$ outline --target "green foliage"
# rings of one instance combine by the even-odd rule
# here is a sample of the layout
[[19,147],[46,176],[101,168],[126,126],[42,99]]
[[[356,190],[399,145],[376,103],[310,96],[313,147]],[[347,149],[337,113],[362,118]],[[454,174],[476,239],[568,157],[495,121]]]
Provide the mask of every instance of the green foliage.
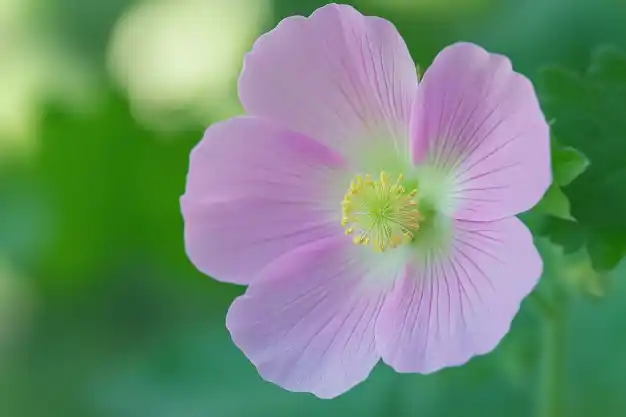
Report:
[[[626,253],[626,127],[626,54],[616,49],[603,46],[594,52],[590,66],[583,75],[560,68],[547,68],[542,71],[540,87],[543,106],[548,118],[553,121],[553,132],[565,148],[558,145],[553,159],[556,185],[563,187],[564,195],[570,200],[571,214],[576,222],[566,222],[566,205],[562,197],[556,198],[549,193],[547,198],[551,213],[561,219],[549,219],[544,225],[544,231],[555,242],[565,247],[568,252],[576,250],[585,243],[597,270],[613,269]],[[584,158],[576,150],[584,153]]]
[[585,155],[573,148],[560,145],[558,141],[553,138],[552,145],[552,154],[553,182],[542,199],[534,209],[534,212],[569,221],[575,221],[570,212],[570,203],[562,188],[570,183],[587,169],[589,162]]
[[0,228],[0,255],[6,256],[13,261],[21,263],[29,263],[39,255],[42,247],[48,240],[52,221],[48,212],[48,203],[38,194],[38,190],[33,181],[22,178],[18,179],[15,173],[10,179],[0,175]]
[[574,220],[570,212],[570,203],[567,197],[559,186],[553,183],[547,191],[542,199],[535,208],[536,212],[566,220]]
[[553,139],[552,156],[554,183],[561,187],[569,184],[586,170],[589,164],[589,161],[583,153],[571,147],[565,147],[559,144],[558,140]]
[[201,130],[174,134],[156,133],[141,126],[133,117],[126,101],[109,89],[102,97],[98,112],[78,116],[64,109],[50,108],[43,122],[41,148],[38,155],[36,176],[45,192],[43,200],[48,203],[47,209],[54,213],[54,228],[49,244],[40,256],[38,267],[47,281],[41,284],[64,291],[68,287],[96,288],[106,281],[109,274],[121,265],[140,260],[170,268],[173,275],[201,276],[187,260],[182,239],[182,218],[180,214],[179,199],[183,192],[190,150],[202,136]]
[[583,243],[583,237],[576,234],[576,220],[571,214],[571,207],[569,199],[562,188],[570,183],[587,169],[589,162],[585,155],[573,148],[563,146],[553,136],[551,153],[553,174],[553,182],[540,202],[528,212],[521,214],[522,219],[536,236],[543,236],[549,234],[564,247],[566,253],[571,253],[579,249]]

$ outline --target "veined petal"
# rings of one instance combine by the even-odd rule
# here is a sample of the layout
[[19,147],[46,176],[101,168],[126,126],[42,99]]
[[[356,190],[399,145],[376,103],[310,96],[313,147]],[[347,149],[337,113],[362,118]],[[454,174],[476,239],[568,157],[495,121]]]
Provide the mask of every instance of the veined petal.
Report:
[[271,199],[281,201],[318,203],[331,200],[335,203],[341,200],[349,183],[349,176],[342,170],[346,168],[343,157],[326,146],[302,134],[287,130],[271,122],[254,117],[243,117],[230,119],[213,125],[206,130],[203,140],[192,150],[185,194],[184,199],[200,203],[207,203],[243,198]]
[[208,129],[204,138],[192,152],[186,190],[181,202],[185,226],[185,242],[188,255],[199,270],[219,280],[236,283],[249,283],[257,272],[275,259],[298,246],[341,233],[339,205],[348,183],[343,181],[343,159],[325,146],[301,134],[281,129],[268,122],[249,117],[243,117],[216,124]]
[[227,326],[235,343],[257,368],[263,378],[291,391],[312,393],[321,398],[335,397],[364,380],[379,360],[374,341],[375,324],[387,290],[392,283],[393,275],[379,277],[380,268],[374,268],[364,255],[363,249],[352,245],[349,240],[340,237],[323,240],[300,248],[279,259],[266,268],[258,279],[249,286],[247,292],[233,303],[227,315]]
[[246,111],[251,114],[268,118],[295,131],[302,132],[330,146],[353,155],[356,147],[367,153],[394,150],[408,155],[408,133],[411,108],[418,81],[415,66],[403,40],[391,23],[381,18],[363,16],[351,6],[331,4],[317,10],[308,18],[297,16],[286,18],[273,30],[259,38],[245,60],[243,70],[239,80],[239,94]]
[[491,222],[455,221],[454,241],[450,250],[421,260],[418,264],[409,266],[404,274],[386,300],[379,317],[376,332],[377,349],[385,362],[400,372],[430,373],[445,367],[463,364],[473,356],[490,352],[508,331],[521,302],[535,286],[542,272],[542,261],[533,243],[531,233],[517,218],[512,218]]
[[412,121],[412,151],[414,163],[432,166],[448,177],[451,184],[452,215],[459,219],[479,221],[500,219],[528,210],[540,200],[551,182],[549,127],[540,108],[534,88],[527,78],[513,71],[510,61],[504,56],[489,53],[478,46],[466,43],[459,43],[442,50],[426,72],[418,90]]

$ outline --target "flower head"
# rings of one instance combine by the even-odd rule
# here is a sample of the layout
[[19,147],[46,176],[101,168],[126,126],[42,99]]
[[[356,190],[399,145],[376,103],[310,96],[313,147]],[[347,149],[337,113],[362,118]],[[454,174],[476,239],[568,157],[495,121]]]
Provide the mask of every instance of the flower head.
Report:
[[211,126],[192,153],[186,191],[181,200],[188,256],[200,270],[222,281],[249,285],[245,294],[234,301],[226,318],[233,340],[266,379],[292,391],[306,391],[324,398],[337,396],[366,378],[380,358],[399,372],[429,372],[467,362],[472,356],[491,351],[506,333],[524,297],[533,289],[542,271],[542,263],[526,227],[514,216],[536,205],[551,182],[549,131],[531,83],[511,68],[510,60],[469,43],[457,43],[441,51],[420,82],[405,43],[389,21],[362,15],[351,7],[332,4],[319,9],[308,18],[291,16],[260,38],[246,58],[239,82],[239,96],[248,114]]

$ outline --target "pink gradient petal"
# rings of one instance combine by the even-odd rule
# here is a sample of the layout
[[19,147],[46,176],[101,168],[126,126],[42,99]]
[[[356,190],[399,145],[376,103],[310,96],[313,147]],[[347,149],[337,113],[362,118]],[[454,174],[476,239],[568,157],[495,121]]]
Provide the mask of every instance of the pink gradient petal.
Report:
[[318,9],[308,18],[297,16],[286,18],[273,30],[259,38],[245,60],[243,70],[239,80],[239,94],[246,111],[253,115],[262,116],[321,141],[336,149],[349,150],[368,141],[382,140],[388,147],[391,139],[406,152],[411,108],[418,82],[415,65],[402,38],[391,23],[381,18],[363,16],[351,6],[331,4]]
[[480,47],[469,43],[459,43],[443,49],[426,72],[419,87],[413,112],[412,129],[412,149],[414,162],[433,165],[452,176],[454,185],[453,205],[457,208],[453,214],[456,219],[480,221],[501,219],[528,210],[539,201],[552,181],[550,161],[550,142],[549,127],[540,108],[534,88],[527,78],[513,71],[509,59],[503,56],[489,53]]
[[243,117],[216,124],[208,129],[204,138],[192,152],[186,190],[180,202],[185,223],[185,242],[188,256],[199,270],[221,281],[248,284],[257,272],[279,256],[301,245],[341,233],[339,203],[348,185],[342,181],[343,160],[327,147],[300,134],[281,129],[267,122],[248,117]]
[[257,368],[263,378],[291,391],[312,393],[321,398],[333,398],[365,380],[379,359],[375,348],[374,335],[376,319],[385,297],[385,283],[389,284],[391,280],[372,280],[372,273],[360,257],[363,249],[351,244],[350,239],[331,238],[302,247],[272,263],[248,288],[247,292],[233,303],[227,315],[227,326],[235,343]]
[[477,222],[457,221],[454,241],[450,256],[442,255],[408,268],[404,276],[389,295],[380,314],[376,330],[376,343],[383,360],[399,372],[411,372],[430,373],[445,367],[463,364],[473,356],[483,354],[493,350],[509,329],[523,299],[532,291],[542,272],[542,261],[533,243],[531,234],[522,222],[514,217],[492,222]]

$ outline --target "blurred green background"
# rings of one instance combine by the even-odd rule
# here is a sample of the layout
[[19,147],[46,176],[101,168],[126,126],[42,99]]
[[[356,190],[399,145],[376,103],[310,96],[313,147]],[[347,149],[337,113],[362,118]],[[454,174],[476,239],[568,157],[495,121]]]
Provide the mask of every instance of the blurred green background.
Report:
[[[256,37],[290,14],[309,14],[324,2],[313,0],[0,0],[0,417],[327,417],[357,415],[362,417],[495,416],[532,416],[541,377],[537,367],[541,343],[540,319],[526,301],[508,336],[492,354],[472,360],[468,365],[428,376],[396,374],[382,364],[366,382],[334,401],[320,401],[309,395],[288,393],[264,381],[231,342],[224,326],[225,309],[242,288],[213,281],[195,270],[184,254],[178,198],[183,192],[189,152],[209,124],[241,112],[235,90],[242,59]],[[363,0],[352,2],[362,13],[382,16],[394,22],[405,39],[416,62],[424,69],[443,46],[458,40],[472,41],[511,57],[517,69],[534,79],[540,66],[557,63],[577,70],[586,67],[590,52],[597,44],[610,43],[626,48],[626,3],[619,0]],[[573,299],[568,318],[565,417],[626,417],[626,278],[626,268],[616,268],[605,296]],[[546,273],[561,273],[565,267],[557,266]]]

